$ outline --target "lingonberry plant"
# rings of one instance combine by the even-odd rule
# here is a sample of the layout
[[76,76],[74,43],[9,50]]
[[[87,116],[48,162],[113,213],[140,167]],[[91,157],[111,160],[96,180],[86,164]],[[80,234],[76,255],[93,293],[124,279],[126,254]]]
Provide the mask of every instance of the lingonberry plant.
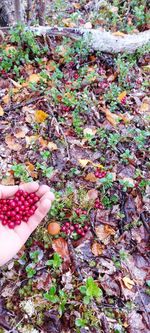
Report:
[[37,202],[39,201],[39,197],[34,193],[29,193],[25,192],[22,190],[18,190],[14,197],[9,199],[1,199],[0,202],[0,212],[1,210],[0,216],[0,220],[3,226],[7,226],[11,229],[14,229],[16,225],[17,226],[21,224],[23,220],[23,222],[28,222],[29,218],[33,215],[37,207]]

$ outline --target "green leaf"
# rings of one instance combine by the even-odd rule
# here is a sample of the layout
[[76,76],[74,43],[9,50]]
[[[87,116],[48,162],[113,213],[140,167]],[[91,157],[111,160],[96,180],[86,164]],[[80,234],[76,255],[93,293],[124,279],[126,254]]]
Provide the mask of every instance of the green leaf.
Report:
[[86,286],[81,286],[79,289],[82,294],[86,294]]
[[84,304],[89,304],[90,300],[90,297],[89,296],[85,296],[83,299]]

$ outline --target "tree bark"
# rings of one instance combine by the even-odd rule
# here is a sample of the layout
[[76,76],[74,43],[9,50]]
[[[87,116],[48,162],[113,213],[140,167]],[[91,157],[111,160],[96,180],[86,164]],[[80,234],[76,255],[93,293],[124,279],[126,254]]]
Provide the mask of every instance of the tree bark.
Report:
[[22,5],[21,0],[16,0],[14,1],[15,7],[15,13],[16,21],[23,22],[24,21],[23,16],[23,3]]
[[95,50],[100,51],[111,53],[117,53],[121,52],[133,53],[139,48],[149,43],[150,43],[150,30],[142,32],[120,36],[118,36],[110,32],[98,30],[99,29],[94,29],[72,28],[65,28],[61,27],[56,28],[45,26],[39,27],[32,27],[31,29],[39,35],[43,34],[47,34],[52,36],[56,35],[67,36],[76,39],[82,37],[89,47]]
[[3,27],[10,25],[11,26],[14,22],[14,4],[12,0],[1,0],[0,3],[0,26]]
[[38,0],[37,3],[37,14],[39,22],[39,25],[42,26],[45,24],[45,12],[46,4],[46,0]]

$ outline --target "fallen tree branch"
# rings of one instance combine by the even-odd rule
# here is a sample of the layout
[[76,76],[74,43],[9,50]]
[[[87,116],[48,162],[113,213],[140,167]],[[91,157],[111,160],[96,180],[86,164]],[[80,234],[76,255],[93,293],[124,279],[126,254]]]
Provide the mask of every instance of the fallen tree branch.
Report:
[[87,44],[87,45],[91,47],[95,50],[100,51],[111,53],[117,53],[122,52],[133,53],[139,48],[149,43],[150,43],[150,30],[142,32],[131,34],[124,34],[123,36],[119,36],[107,31],[102,31],[98,29],[91,29],[75,28],[55,27],[41,26],[39,27],[30,27],[30,29],[38,35],[47,34],[51,36],[67,36],[76,39],[83,38]]

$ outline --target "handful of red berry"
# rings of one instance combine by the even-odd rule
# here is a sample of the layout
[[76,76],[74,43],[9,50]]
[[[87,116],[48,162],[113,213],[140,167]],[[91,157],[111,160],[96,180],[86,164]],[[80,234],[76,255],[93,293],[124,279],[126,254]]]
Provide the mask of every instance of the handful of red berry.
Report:
[[7,199],[0,199],[0,220],[3,226],[7,225],[10,229],[14,229],[15,227],[19,225],[23,222],[28,222],[29,218],[33,215],[37,207],[36,203],[39,201],[39,197],[34,193],[29,193],[25,192],[22,190],[18,190],[13,198]]

